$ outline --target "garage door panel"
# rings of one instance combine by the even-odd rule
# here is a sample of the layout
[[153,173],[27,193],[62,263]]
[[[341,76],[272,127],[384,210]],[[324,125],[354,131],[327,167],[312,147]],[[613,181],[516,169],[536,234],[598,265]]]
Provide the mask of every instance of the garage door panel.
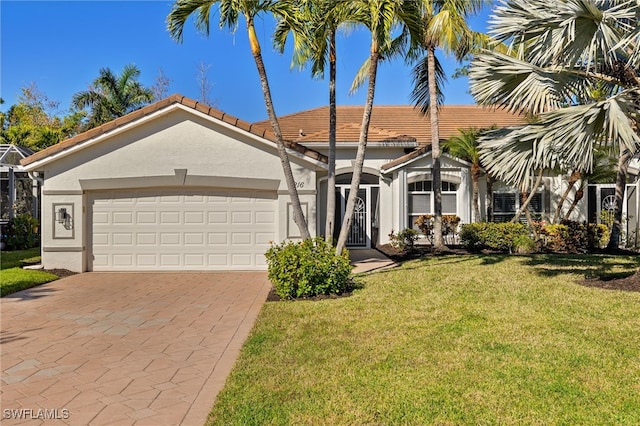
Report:
[[133,233],[115,233],[115,232],[112,234],[113,238],[113,243],[111,243],[115,246],[133,246]]
[[180,224],[180,212],[178,211],[161,211],[160,214],[160,223],[161,225],[165,225]]
[[203,211],[189,211],[184,213],[184,223],[187,224],[197,224],[201,225],[205,223],[205,212]]
[[208,233],[208,244],[211,245],[225,245],[225,247],[228,243],[228,234],[225,232],[217,232],[215,233]]
[[271,232],[256,232],[255,235],[256,240],[256,244],[263,245],[268,245],[275,241],[275,233]]
[[276,194],[255,193],[229,194],[213,190],[180,190],[134,191],[125,192],[95,193],[90,195],[92,242],[92,252],[89,260],[93,270],[164,270],[267,269],[264,253],[276,236],[277,209]]

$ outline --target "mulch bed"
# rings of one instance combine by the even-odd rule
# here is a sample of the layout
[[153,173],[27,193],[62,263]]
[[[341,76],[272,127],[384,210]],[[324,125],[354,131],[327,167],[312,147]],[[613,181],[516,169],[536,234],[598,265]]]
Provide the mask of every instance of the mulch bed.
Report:
[[595,278],[584,280],[578,283],[587,287],[595,287],[610,290],[618,290],[634,292],[640,292],[640,271],[628,277],[608,280]]
[[64,269],[43,269],[44,272],[47,272],[62,278],[77,274],[78,273],[74,272]]

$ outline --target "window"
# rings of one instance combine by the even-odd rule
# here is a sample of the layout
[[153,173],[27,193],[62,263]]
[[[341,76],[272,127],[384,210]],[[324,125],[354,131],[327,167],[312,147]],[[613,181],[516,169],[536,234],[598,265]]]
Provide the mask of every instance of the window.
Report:
[[[493,222],[508,222],[513,218],[520,205],[519,195],[514,192],[499,192],[493,194]],[[538,192],[533,197],[529,204],[528,209],[532,214],[538,215],[543,213],[543,203],[542,192]]]
[[[433,214],[434,210],[433,201],[434,200],[433,193],[432,181],[426,180],[408,183],[408,207],[409,213],[408,218],[410,228],[418,229],[414,221],[421,215],[429,214]],[[442,195],[442,209],[443,214],[457,214],[457,193],[459,185],[455,182],[441,181]]]

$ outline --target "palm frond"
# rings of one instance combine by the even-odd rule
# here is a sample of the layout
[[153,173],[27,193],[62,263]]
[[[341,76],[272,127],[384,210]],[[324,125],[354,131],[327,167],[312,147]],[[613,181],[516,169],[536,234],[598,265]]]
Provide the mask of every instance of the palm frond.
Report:
[[[167,19],[167,29],[173,39],[182,43],[184,32],[184,26],[191,15],[195,12],[197,16],[198,24],[196,24],[198,29],[204,30],[205,34],[209,34],[209,21],[210,9],[214,0],[177,0],[173,5]],[[199,16],[204,14],[206,16]]]
[[[425,115],[432,103],[430,96],[429,86],[428,57],[426,54],[414,67],[412,71],[412,78],[414,86],[410,95],[410,102],[418,107]],[[443,88],[447,80],[445,72],[436,55],[435,60],[435,74],[437,97],[436,102],[436,106],[444,104],[444,93]]]
[[605,100],[587,105],[580,105],[563,108],[540,115],[536,123],[524,126],[491,132],[481,139],[480,149],[482,161],[492,174],[507,182],[516,185],[528,182],[535,170],[557,168],[564,170],[577,170],[589,173],[593,167],[593,151],[600,146],[607,146],[615,150],[620,143],[632,152],[640,150],[640,137],[637,133],[634,122],[629,119],[638,110],[634,100],[639,94],[626,92]]
[[367,57],[366,59],[360,67],[355,75],[349,90],[349,94],[355,93],[359,87],[360,87],[368,80],[370,68],[371,58]]
[[478,103],[501,106],[511,111],[527,111],[533,114],[537,114],[564,106],[572,102],[577,93],[583,92],[582,88],[589,83],[587,77],[569,68],[558,66],[551,66],[543,68],[511,56],[495,52],[491,53],[485,52],[475,56],[471,63],[469,74],[471,92]]

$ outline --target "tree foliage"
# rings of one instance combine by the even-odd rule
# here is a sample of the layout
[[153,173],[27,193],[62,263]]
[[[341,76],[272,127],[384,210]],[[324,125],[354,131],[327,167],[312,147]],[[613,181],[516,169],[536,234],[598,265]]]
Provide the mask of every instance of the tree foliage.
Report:
[[411,100],[422,113],[429,116],[431,127],[431,148],[433,167],[434,207],[434,248],[439,249],[444,248],[444,242],[442,238],[442,211],[440,143],[438,106],[444,101],[443,85],[446,80],[442,67],[436,55],[436,50],[440,49],[446,54],[455,56],[459,61],[471,52],[487,45],[488,39],[485,35],[472,31],[467,24],[466,19],[470,16],[480,11],[483,6],[483,0],[426,0],[419,2],[420,8],[419,18],[423,28],[420,44],[421,49],[417,51],[410,51],[410,58],[414,52],[421,52],[421,58],[416,53],[417,62],[413,70],[413,79],[414,87],[411,94]]
[[494,132],[482,142],[482,158],[501,180],[524,186],[539,168],[588,171],[593,167],[593,148],[601,144],[617,148],[620,143],[634,153],[640,148],[640,138],[637,131],[640,87],[637,71],[639,64],[637,18],[640,14],[640,5],[636,2],[585,0],[566,0],[551,2],[540,0],[503,0],[497,8],[492,23],[491,33],[499,40],[510,46],[509,55],[487,51],[475,56],[470,70],[471,90],[478,103],[502,107],[512,111],[538,115],[538,122]]
[[502,180],[525,188],[529,186],[533,175],[544,169],[556,169],[589,172],[593,167],[594,149],[600,145],[619,151],[618,176],[616,182],[616,221],[610,246],[616,245],[619,233],[626,169],[629,159],[640,151],[639,117],[640,97],[640,79],[637,73],[640,66],[640,31],[638,24],[640,5],[637,1],[563,0],[551,2],[543,0],[502,0],[493,15],[491,34],[511,48],[506,54],[486,51],[476,56],[470,69],[471,91],[479,103],[501,107],[513,111],[536,115],[537,121],[527,125],[493,132],[481,144],[481,157],[489,169]]
[[[199,31],[208,36],[210,32],[211,14],[218,13],[220,29],[226,27],[235,32],[240,18],[244,18],[251,51],[258,73],[266,110],[275,136],[277,148],[293,210],[293,217],[303,239],[311,238],[307,221],[303,213],[290,162],[273,102],[267,74],[261,51],[261,45],[256,33],[255,20],[264,14],[278,13],[279,2],[267,0],[248,1],[232,0],[176,0],[167,18],[167,27],[170,34],[176,41],[182,41],[185,24],[190,17],[195,17],[195,26]],[[286,9],[281,13],[287,13]]]
[[89,109],[88,118],[85,129],[93,128],[125,115],[145,105],[154,100],[154,93],[151,89],[144,86],[138,81],[141,72],[137,66],[130,64],[124,67],[120,75],[115,74],[110,68],[101,68],[98,76],[87,90],[76,93],[72,99],[72,105],[78,110]]
[[84,115],[78,111],[65,116],[57,115],[58,103],[50,99],[33,83],[22,88],[17,104],[13,105],[5,112],[0,113],[0,143],[16,145],[26,147],[36,151],[46,148],[76,134],[79,130]]

